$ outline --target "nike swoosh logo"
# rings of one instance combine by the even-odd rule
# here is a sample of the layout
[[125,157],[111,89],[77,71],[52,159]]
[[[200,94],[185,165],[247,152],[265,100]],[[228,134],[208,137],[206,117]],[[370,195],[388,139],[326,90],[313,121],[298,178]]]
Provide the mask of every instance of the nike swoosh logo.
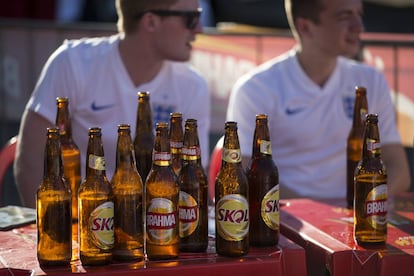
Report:
[[103,105],[96,105],[96,104],[94,101],[91,105],[91,109],[94,111],[98,111],[110,108],[114,105],[113,104]]
[[286,114],[289,115],[293,115],[298,113],[302,111],[304,109],[302,108],[291,109],[287,108],[286,110]]

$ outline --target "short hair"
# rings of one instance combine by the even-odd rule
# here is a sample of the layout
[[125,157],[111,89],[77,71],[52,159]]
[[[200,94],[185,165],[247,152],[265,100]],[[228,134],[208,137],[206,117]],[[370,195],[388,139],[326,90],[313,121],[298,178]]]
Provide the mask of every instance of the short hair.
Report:
[[296,33],[295,22],[297,18],[304,18],[312,21],[315,23],[319,23],[320,19],[319,16],[321,12],[325,8],[324,1],[331,1],[329,0],[285,0],[285,7],[286,15],[288,19],[291,30]]
[[130,33],[136,29],[138,20],[139,20],[139,15],[148,10],[153,9],[165,9],[175,4],[179,0],[116,0],[116,7],[118,18],[117,27],[119,32]]

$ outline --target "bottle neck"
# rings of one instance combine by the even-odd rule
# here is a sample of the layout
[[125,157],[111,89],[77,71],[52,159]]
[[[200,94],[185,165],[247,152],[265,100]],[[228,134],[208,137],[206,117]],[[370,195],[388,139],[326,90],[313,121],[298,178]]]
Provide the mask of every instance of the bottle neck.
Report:
[[100,135],[90,135],[89,138],[87,153],[86,172],[86,177],[97,176],[106,176],[105,161],[103,147]]
[[61,147],[58,133],[54,134],[56,135],[48,135],[46,146],[44,164],[44,177],[62,177],[63,175],[63,164],[61,154]]
[[379,137],[379,132],[377,124],[367,123],[365,131],[363,149],[363,159],[380,158],[381,158],[381,145]]
[[123,134],[125,135],[119,135],[117,144],[116,161],[116,169],[121,168],[136,168],[133,148],[132,141],[129,135]]

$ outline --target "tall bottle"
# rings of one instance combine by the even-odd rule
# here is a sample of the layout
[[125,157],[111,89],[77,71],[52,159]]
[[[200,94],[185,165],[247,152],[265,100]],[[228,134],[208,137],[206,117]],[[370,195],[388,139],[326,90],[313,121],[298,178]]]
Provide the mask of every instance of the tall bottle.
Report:
[[179,223],[178,218],[179,186],[178,179],[173,170],[171,164],[171,155],[168,131],[168,123],[161,122],[156,125],[156,134],[154,146],[153,163],[151,170],[147,178],[145,185],[146,209],[145,207],[146,217],[146,254],[150,260],[178,258],[179,249]]
[[172,161],[172,165],[173,169],[177,176],[178,176],[181,168],[181,162],[182,164],[181,156],[181,152],[183,145],[183,139],[184,137],[182,123],[182,114],[178,112],[175,112],[170,114],[170,128],[169,133],[171,152]]
[[380,137],[378,127],[378,116],[375,114],[369,114],[366,118],[366,124],[365,128],[362,158],[359,163],[356,169],[354,178],[355,182],[354,207],[354,238],[358,244],[382,244],[386,242],[387,232],[387,197],[388,193],[387,184],[387,172],[381,158],[381,152]]
[[122,124],[118,126],[118,134],[116,158],[116,168],[111,183],[114,196],[114,210],[115,232],[115,242],[113,250],[113,258],[119,260],[132,260],[143,259],[144,254],[143,249],[144,245],[143,238],[143,184],[140,176],[136,168],[134,152],[130,131],[130,125],[126,124]]
[[201,163],[201,153],[197,129],[197,120],[193,119],[186,119],[185,126],[184,140],[182,150],[182,164],[179,176],[180,191],[179,195],[180,247],[180,251],[185,252],[202,252],[206,251],[208,244],[208,184],[207,177]]
[[111,185],[106,176],[104,153],[101,136],[101,129],[97,127],[89,128],[89,138],[86,159],[86,177],[80,187],[78,200],[79,208],[79,236],[80,258],[83,265],[97,265],[106,264],[110,262],[112,258],[112,250],[114,243],[114,210],[113,195]]
[[247,171],[247,175],[249,186],[249,214],[250,222],[249,237],[250,245],[257,246],[270,246],[278,244],[279,236],[279,176],[277,167],[272,158],[272,150],[268,125],[268,116],[264,114],[258,114],[256,117],[256,122],[252,150],[252,156]]
[[362,152],[363,137],[365,124],[365,118],[368,111],[368,106],[366,94],[366,90],[364,87],[358,86],[355,91],[356,95],[354,106],[353,121],[352,127],[348,136],[347,141],[347,192],[346,196],[347,204],[348,208],[353,208],[354,192],[354,173],[359,161],[361,160]]
[[70,264],[72,253],[72,235],[71,196],[71,192],[63,176],[63,168],[61,154],[61,146],[58,128],[47,128],[47,140],[45,149],[44,166],[44,175],[36,194],[37,224],[37,258],[41,266],[68,265]]
[[150,92],[138,92],[138,106],[136,122],[136,129],[134,141],[134,146],[136,163],[137,169],[144,183],[151,168],[152,164],[152,152],[154,145],[154,137],[152,117],[152,113],[150,103]]
[[78,190],[81,182],[80,151],[78,147],[72,137],[72,133],[71,122],[69,114],[69,107],[68,109],[69,102],[68,98],[59,97],[56,99],[57,105],[56,127],[57,125],[60,131],[60,135],[64,173],[66,180],[70,187],[72,195],[72,218],[75,223],[78,219],[78,198],[77,200]]
[[224,143],[222,154],[222,164],[215,183],[215,211],[216,243],[216,250],[219,255],[230,256],[239,256],[247,254],[249,249],[249,225],[248,180],[242,166],[241,152],[238,138],[236,122],[226,122],[225,127]]

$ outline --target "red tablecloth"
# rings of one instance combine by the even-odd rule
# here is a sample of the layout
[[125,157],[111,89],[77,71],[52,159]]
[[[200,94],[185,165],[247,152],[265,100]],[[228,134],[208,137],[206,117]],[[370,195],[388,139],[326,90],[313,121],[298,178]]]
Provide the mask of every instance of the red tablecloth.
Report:
[[373,247],[360,247],[353,241],[353,211],[345,208],[346,204],[345,199],[316,200],[304,199],[287,200],[281,209],[281,232],[287,237],[305,248],[307,259],[307,269],[309,275],[326,275],[326,270],[332,275],[361,275],[365,276],[374,275],[390,275],[394,276],[405,275],[414,275],[414,194],[408,193],[397,197],[390,205],[387,241],[386,245]]
[[[214,248],[214,241],[212,238],[207,253],[191,254],[181,254],[178,259],[171,261],[154,261],[130,263],[114,263],[109,265],[92,267],[83,267],[79,261],[75,261],[70,268],[64,268],[44,269],[40,268],[36,256],[36,229],[35,225],[27,226],[8,231],[0,232],[0,275],[11,275],[7,269],[14,268],[24,269],[20,271],[13,270],[14,275],[28,275],[27,270],[33,271],[33,275],[52,274],[57,274],[61,275],[79,272],[80,273],[86,273],[95,275],[100,274],[123,275],[133,274],[156,275],[195,275],[199,276],[208,275],[285,275],[294,275],[301,276],[306,275],[306,268],[305,253],[304,249],[282,236],[278,247],[264,248],[251,248],[249,254],[241,258],[231,258],[216,256]],[[76,243],[74,243],[75,251],[77,248]]]

